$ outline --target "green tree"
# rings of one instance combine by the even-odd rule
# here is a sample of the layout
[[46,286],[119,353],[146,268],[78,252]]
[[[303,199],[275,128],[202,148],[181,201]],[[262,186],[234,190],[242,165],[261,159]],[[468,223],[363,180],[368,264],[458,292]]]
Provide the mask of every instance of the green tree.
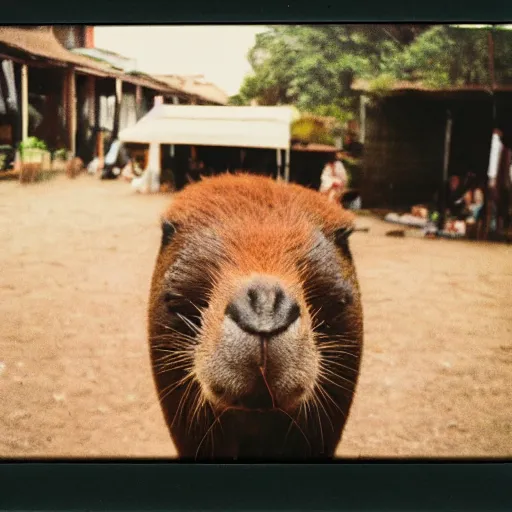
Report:
[[[351,86],[355,78],[369,79],[373,91],[382,94],[397,80],[421,81],[425,85],[434,87],[455,86],[466,84],[490,84],[488,32],[484,30],[457,29],[446,25],[420,25],[358,24],[354,25],[330,25],[272,26],[265,32],[257,36],[256,43],[248,55],[253,71],[243,82],[239,94],[232,98],[232,104],[247,104],[254,99],[263,105],[294,104],[301,110],[345,120],[352,116],[356,107],[355,98]],[[496,80],[500,83],[512,83],[512,31],[495,31]]]
[[232,104],[246,104],[255,98],[261,105],[294,104],[300,109],[323,115],[335,113],[337,117],[348,116],[354,104],[354,98],[350,87],[354,77],[373,77],[382,72],[395,55],[419,33],[427,28],[410,25],[341,25],[293,26],[270,26],[267,31],[257,36],[256,43],[249,53],[248,58],[254,73],[246,77],[237,96],[232,99]]

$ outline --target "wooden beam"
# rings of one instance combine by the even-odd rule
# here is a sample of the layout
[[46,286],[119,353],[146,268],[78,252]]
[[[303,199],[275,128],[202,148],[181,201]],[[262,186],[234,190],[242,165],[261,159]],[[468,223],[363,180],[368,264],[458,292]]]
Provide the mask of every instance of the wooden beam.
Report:
[[28,137],[29,118],[29,114],[28,87],[28,66],[24,63],[21,68],[21,106],[22,128],[22,141],[26,141]]

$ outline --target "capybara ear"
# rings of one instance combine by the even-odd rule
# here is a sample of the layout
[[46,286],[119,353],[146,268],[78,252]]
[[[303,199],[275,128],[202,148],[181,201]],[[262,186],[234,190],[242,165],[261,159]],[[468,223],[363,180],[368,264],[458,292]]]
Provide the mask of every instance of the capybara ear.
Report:
[[345,255],[350,259],[352,259],[348,243],[349,236],[354,232],[354,226],[345,226],[336,230],[334,234],[334,241],[337,247],[342,250]]
[[164,218],[162,221],[162,230],[161,249],[165,248],[172,240],[177,230],[177,226]]

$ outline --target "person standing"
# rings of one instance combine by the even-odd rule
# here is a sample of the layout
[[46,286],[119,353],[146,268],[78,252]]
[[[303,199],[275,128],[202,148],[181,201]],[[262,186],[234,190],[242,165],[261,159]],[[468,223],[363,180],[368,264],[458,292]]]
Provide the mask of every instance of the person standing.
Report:
[[510,174],[511,158],[511,142],[500,129],[495,129],[492,136],[490,157],[488,170],[489,228],[493,231],[504,228],[508,229],[510,222],[510,200],[511,178]]
[[336,157],[330,159],[326,164],[322,172],[321,178],[320,193],[325,194],[330,202],[339,202],[348,182],[348,176],[344,166],[338,158],[338,154]]

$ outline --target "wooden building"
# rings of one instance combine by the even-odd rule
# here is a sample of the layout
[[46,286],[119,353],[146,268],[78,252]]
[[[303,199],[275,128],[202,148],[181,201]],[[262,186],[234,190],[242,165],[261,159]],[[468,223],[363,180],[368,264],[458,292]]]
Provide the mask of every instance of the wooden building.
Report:
[[365,207],[391,208],[407,208],[418,203],[432,203],[442,186],[447,120],[451,119],[448,167],[448,174],[464,176],[469,172],[474,173],[485,187],[492,131],[496,123],[510,123],[512,119],[512,89],[498,86],[494,92],[485,87],[475,86],[441,89],[429,89],[417,83],[397,83],[385,97],[372,96],[367,83],[357,80],[352,88],[361,94],[362,103],[361,116],[362,135],[365,145],[363,160],[362,196]]
[[76,51],[78,45],[94,52],[94,36],[93,27],[83,26],[5,26],[0,28],[0,143],[15,147],[29,136],[35,136],[43,140],[51,150],[65,148],[73,155],[80,156],[86,163],[95,155],[102,155],[105,150],[103,140],[116,138],[119,130],[133,124],[152,107],[157,97],[163,97],[166,102],[223,104],[222,94],[213,99],[197,90],[188,91],[178,81],[174,84],[139,72],[131,72],[113,64],[104,56],[86,55]]

